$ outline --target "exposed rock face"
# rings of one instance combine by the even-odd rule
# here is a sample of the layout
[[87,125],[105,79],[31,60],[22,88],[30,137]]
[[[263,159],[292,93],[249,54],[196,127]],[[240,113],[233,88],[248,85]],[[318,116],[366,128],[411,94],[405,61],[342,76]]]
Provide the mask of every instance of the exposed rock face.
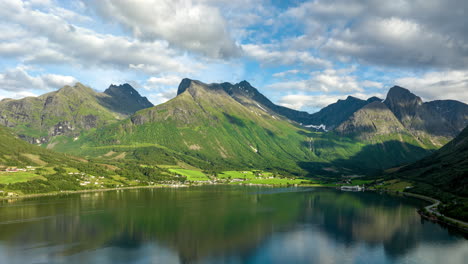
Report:
[[68,132],[72,132],[74,129],[72,124],[68,121],[64,121],[57,123],[52,129],[52,131],[48,134],[54,136],[60,135],[64,135],[68,133]]
[[318,125],[322,124],[326,126],[327,130],[332,130],[334,129],[349,118],[358,110],[370,103],[377,101],[381,101],[381,99],[374,97],[370,98],[366,100],[359,99],[351,96],[349,96],[344,100],[339,100],[335,103],[329,105],[318,112],[310,115],[308,122],[311,124]]
[[[318,112],[311,114],[277,105],[272,102],[246,81],[235,84],[227,83],[205,85],[207,89],[218,92],[223,91],[240,103],[246,106],[260,106],[272,114],[279,115],[308,127],[326,131],[334,130],[340,127],[339,132],[343,134],[349,134],[349,128],[344,128],[354,123],[370,123],[362,121],[357,121],[356,118],[361,119],[366,115],[353,116],[357,111],[372,103],[374,108],[378,106],[383,110],[385,104],[385,117],[392,115],[392,124],[396,120],[402,125],[406,132],[411,133],[417,138],[435,139],[434,144],[441,145],[457,135],[468,123],[468,105],[454,100],[441,100],[430,102],[423,102],[421,98],[413,94],[407,89],[397,86],[392,87],[383,103],[381,98],[374,97],[364,100],[349,96],[344,100],[339,100],[335,103],[329,105]],[[177,94],[181,94],[190,88],[192,84],[200,84],[200,82],[184,78],[179,86]],[[196,89],[189,92],[196,96]],[[350,134],[358,135],[358,130]],[[383,126],[383,131],[389,128]],[[439,142],[440,137],[444,139]],[[387,125],[382,122],[382,126]],[[368,107],[365,112],[369,111]]]
[[99,93],[79,83],[73,86],[66,86],[54,92],[48,93],[38,97],[29,97],[17,100],[7,99],[0,101],[0,124],[12,128],[23,139],[31,143],[38,144],[43,144],[48,142],[51,137],[59,136],[63,135],[68,136],[78,136],[82,130],[87,130],[108,124],[124,118],[136,111],[153,106],[145,97],[141,97],[137,91],[127,84],[117,86],[112,85],[103,93]]
[[422,132],[434,136],[442,136],[452,138],[456,136],[468,123],[468,105],[454,100],[441,100],[429,102],[423,102],[420,97],[413,94],[407,89],[396,86],[389,90],[385,103],[403,125],[408,129],[416,133]]
[[428,108],[437,113],[451,125],[457,133],[463,129],[468,125],[468,105],[465,104],[458,101],[452,100],[437,100],[425,103]]
[[404,88],[397,86],[393,86],[389,91],[385,100],[385,103],[392,111],[399,120],[405,120],[409,119],[417,113],[418,109],[423,103],[421,98],[415,95],[408,90]]
[[336,131],[344,135],[358,136],[359,138],[367,140],[371,139],[377,135],[384,135],[403,132],[405,129],[399,121],[386,105],[380,102],[376,101],[363,107],[357,111],[346,121],[339,125],[336,129]]
[[142,109],[151,107],[154,105],[145,97],[143,97],[130,85],[126,83],[122,85],[112,85],[104,91],[104,94],[109,95],[109,97],[105,97],[101,100],[108,104],[109,108],[119,113],[127,115],[133,114],[135,112]]
[[[206,85],[206,87],[212,91],[223,91],[240,103],[247,106],[253,106],[257,107],[259,105],[267,109],[273,114],[281,115],[289,119],[300,123],[305,120],[308,120],[310,114],[303,111],[299,111],[291,109],[281,106],[275,104],[262,94],[248,82],[244,80],[236,84],[227,83],[213,84]],[[177,94],[179,95],[189,88],[192,83],[201,83],[194,80],[187,79],[183,79],[179,86]]]

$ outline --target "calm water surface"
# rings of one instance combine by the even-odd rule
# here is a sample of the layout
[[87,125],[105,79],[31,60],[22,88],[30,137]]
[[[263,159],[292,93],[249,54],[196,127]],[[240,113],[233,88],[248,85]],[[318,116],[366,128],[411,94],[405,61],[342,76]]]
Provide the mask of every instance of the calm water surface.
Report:
[[46,197],[13,201],[0,201],[0,263],[225,263],[444,263],[468,263],[468,240],[458,234],[433,223],[422,220],[415,210],[423,204],[417,200],[366,192],[353,193],[321,188],[286,188],[208,186],[174,189],[147,189],[78,194],[56,197]]

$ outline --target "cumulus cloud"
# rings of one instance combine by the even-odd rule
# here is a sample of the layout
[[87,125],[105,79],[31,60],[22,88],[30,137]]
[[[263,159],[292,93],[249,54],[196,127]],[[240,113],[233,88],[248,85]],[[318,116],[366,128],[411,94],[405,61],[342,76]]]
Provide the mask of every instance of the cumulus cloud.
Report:
[[413,1],[409,0],[395,1],[386,1],[368,0],[364,1],[350,0],[319,0],[315,1],[309,1],[288,10],[285,15],[296,19],[306,26],[306,39],[316,35],[324,36],[320,42],[308,42],[310,48],[318,48],[322,51],[337,56],[345,56],[368,63],[396,67],[432,67],[457,69],[464,68],[468,65],[468,24],[464,10],[468,9],[468,1],[447,0]]
[[97,13],[110,20],[119,23],[132,32],[135,37],[143,41],[165,40],[174,46],[206,55],[216,58],[226,58],[240,55],[240,49],[228,32],[225,21],[221,14],[219,9],[213,6],[209,5],[204,1],[170,0],[141,0],[137,1],[129,0],[118,1],[104,0],[99,1],[90,1],[89,5],[97,10]]
[[153,76],[147,79],[141,86],[144,89],[149,92],[149,100],[155,105],[163,103],[175,97],[176,96],[177,86],[183,78],[175,75],[163,75],[159,76]]
[[296,94],[287,95],[282,97],[278,102],[280,105],[297,110],[315,108],[322,108],[337,101],[339,99],[343,99],[347,97],[342,95],[341,96],[331,95],[314,95]]
[[331,66],[331,63],[328,61],[311,55],[309,52],[292,50],[281,50],[277,45],[265,44],[258,45],[256,44],[243,44],[242,48],[246,56],[253,58],[259,61],[264,64],[275,65],[292,65],[296,64],[300,65],[307,66],[322,68]]
[[0,89],[4,91],[11,92],[15,92],[19,94],[25,94],[19,92],[26,92],[32,90],[45,90],[54,89],[62,87],[66,85],[71,85],[77,82],[77,81],[74,77],[54,74],[45,74],[36,76],[32,76],[27,72],[27,68],[20,66],[12,69],[8,69],[4,72],[0,74]]
[[272,76],[277,78],[281,78],[285,77],[289,75],[295,75],[299,73],[300,73],[300,71],[296,69],[292,69],[292,70],[283,71],[283,72],[274,73]]
[[311,91],[333,92],[331,91],[348,92],[363,92],[365,88],[375,87],[379,88],[382,87],[382,83],[367,80],[359,81],[356,75],[351,73],[356,69],[353,67],[350,68],[340,69],[328,69],[323,71],[311,72],[311,78],[303,80],[299,80],[278,82],[269,85],[268,88],[279,90],[291,90],[313,92]]
[[162,41],[144,42],[124,37],[98,33],[89,29],[70,24],[62,17],[34,9],[20,1],[8,0],[0,0],[2,7],[0,11],[3,21],[13,24],[19,25],[26,34],[18,34],[15,38],[9,39],[2,38],[0,42],[0,56],[15,56],[20,58],[25,62],[42,64],[47,63],[70,63],[88,67],[92,65],[103,67],[116,67],[122,69],[129,69],[131,65],[137,65],[131,69],[141,69],[147,72],[162,72],[166,71],[187,72],[192,72],[195,67],[191,67],[189,59],[179,55],[175,50],[169,48],[166,42]]
[[430,72],[418,77],[406,77],[397,79],[395,84],[407,88],[419,96],[426,100],[448,99],[458,100],[468,104],[468,71],[443,71],[441,72]]
[[173,86],[179,84],[183,78],[173,75],[169,75],[171,76],[152,77],[149,78],[146,83],[146,84],[149,90],[152,87],[162,85],[169,86]]
[[32,92],[26,91],[13,92],[7,91],[2,92],[0,95],[0,100],[5,99],[19,99],[27,97],[33,97],[38,95]]
[[169,90],[157,92],[158,93],[153,93],[148,96],[150,101],[155,105],[158,105],[163,103],[172,99],[176,96],[176,91],[174,88],[173,90]]

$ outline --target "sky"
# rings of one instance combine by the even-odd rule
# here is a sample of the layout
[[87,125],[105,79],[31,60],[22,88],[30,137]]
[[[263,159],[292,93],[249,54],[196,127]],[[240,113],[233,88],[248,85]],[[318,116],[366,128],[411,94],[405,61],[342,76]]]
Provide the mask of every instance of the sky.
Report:
[[0,98],[17,98],[38,95],[80,82],[102,92],[111,84],[129,83],[152,102],[158,104],[173,98],[182,78],[196,79],[206,83],[221,82],[235,83],[246,80],[277,104],[312,112],[349,95],[364,99],[373,96],[384,98],[389,88],[396,84],[405,87],[426,100],[453,99],[468,103],[468,1],[464,0],[316,0],[310,1],[284,0],[71,0],[0,0]]

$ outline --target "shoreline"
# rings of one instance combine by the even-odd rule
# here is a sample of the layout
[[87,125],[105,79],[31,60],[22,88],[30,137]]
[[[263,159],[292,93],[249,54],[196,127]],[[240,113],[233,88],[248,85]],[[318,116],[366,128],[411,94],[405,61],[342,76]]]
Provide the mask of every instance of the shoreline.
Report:
[[464,233],[468,233],[468,222],[467,222],[450,217],[444,215],[438,212],[434,212],[432,209],[442,203],[442,202],[434,198],[428,196],[407,192],[398,192],[387,190],[384,192],[391,193],[401,195],[403,196],[416,198],[430,203],[432,203],[422,208],[417,210],[418,214],[425,219],[430,221],[449,226],[458,230]]
[[[193,185],[161,185],[139,186],[132,186],[112,188],[94,189],[82,190],[68,191],[66,190],[58,192],[43,193],[31,194],[27,194],[14,196],[0,197],[0,201],[5,200],[32,198],[50,196],[56,196],[64,194],[92,193],[93,192],[104,192],[118,190],[141,189],[164,188],[186,188],[194,186],[213,185],[239,186],[253,186],[276,187],[287,187],[288,185],[263,184],[197,184]],[[293,187],[327,187],[334,188],[334,187],[315,184],[311,185],[298,185]]]
[[0,197],[0,201],[3,200],[19,199],[30,198],[42,197],[49,196],[56,196],[64,194],[66,195],[71,194],[85,193],[102,192],[113,191],[118,190],[141,189],[164,188],[185,188],[191,186],[189,185],[155,185],[151,186],[136,186],[120,187],[114,188],[92,189],[85,190],[67,191],[53,192],[47,193],[29,194],[23,195],[3,197]]

